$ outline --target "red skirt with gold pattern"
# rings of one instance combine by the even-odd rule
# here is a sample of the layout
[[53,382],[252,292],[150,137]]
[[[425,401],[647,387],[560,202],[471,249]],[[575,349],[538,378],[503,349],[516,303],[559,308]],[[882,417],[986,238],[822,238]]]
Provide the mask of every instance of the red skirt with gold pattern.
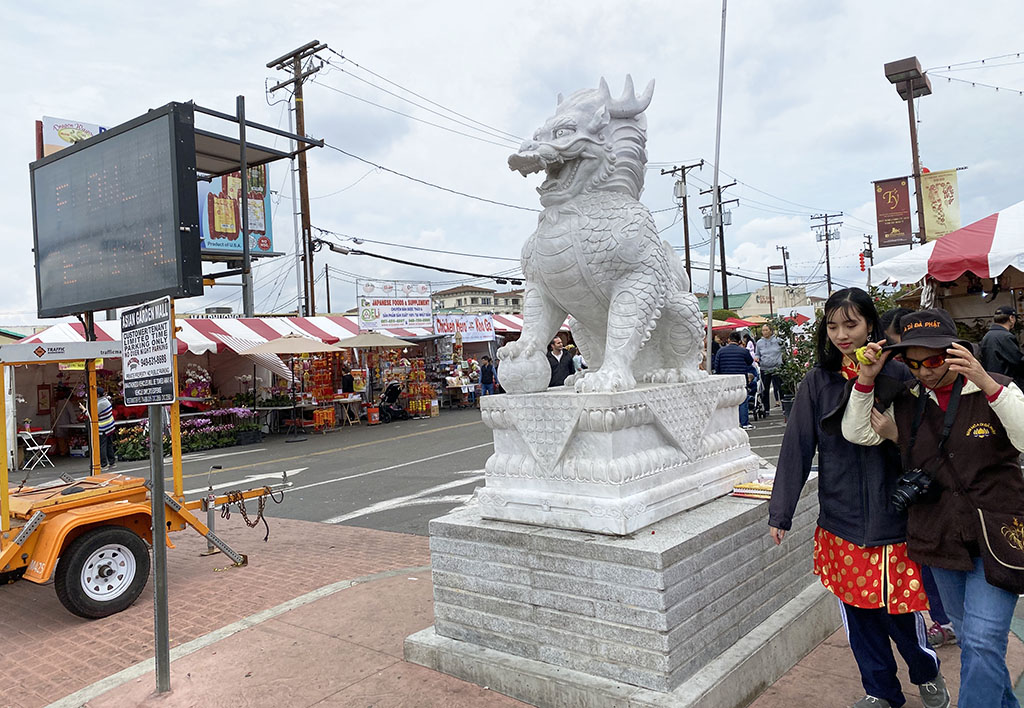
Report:
[[815,531],[814,573],[820,577],[822,584],[845,603],[863,609],[886,608],[889,614],[901,614],[928,609],[927,595],[922,584],[920,566],[907,556],[905,543],[871,547],[857,546],[819,527]]

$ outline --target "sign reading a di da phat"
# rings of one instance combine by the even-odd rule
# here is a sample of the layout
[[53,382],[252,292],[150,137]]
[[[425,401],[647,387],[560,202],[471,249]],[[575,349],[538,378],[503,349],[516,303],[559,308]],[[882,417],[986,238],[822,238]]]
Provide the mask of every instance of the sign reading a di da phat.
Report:
[[172,321],[170,298],[165,297],[125,311],[121,315],[122,355],[125,404],[129,406],[138,405],[156,405],[173,403],[175,396],[174,386]]

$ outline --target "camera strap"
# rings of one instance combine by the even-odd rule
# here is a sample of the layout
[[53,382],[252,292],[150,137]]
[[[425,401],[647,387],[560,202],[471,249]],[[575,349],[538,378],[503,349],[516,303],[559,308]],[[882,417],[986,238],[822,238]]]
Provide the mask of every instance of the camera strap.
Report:
[[[946,443],[950,435],[956,416],[965,380],[963,376],[958,376],[954,382],[949,401],[945,413],[944,420],[936,457],[941,457],[944,453]],[[909,460],[915,446],[919,429],[929,397],[927,388],[919,383],[918,388],[918,396],[911,428],[911,433],[905,465],[909,468],[913,467]]]

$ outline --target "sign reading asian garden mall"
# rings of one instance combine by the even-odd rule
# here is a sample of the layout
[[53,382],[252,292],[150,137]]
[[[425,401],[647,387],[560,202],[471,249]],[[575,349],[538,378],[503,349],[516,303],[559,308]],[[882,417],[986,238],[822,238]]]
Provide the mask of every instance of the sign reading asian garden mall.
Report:
[[123,381],[125,402],[127,406],[170,404],[175,400],[173,361],[173,341],[170,297],[165,297],[124,311],[121,315]]
[[879,247],[884,247],[908,245],[912,242],[911,207],[907,176],[874,182],[876,213]]

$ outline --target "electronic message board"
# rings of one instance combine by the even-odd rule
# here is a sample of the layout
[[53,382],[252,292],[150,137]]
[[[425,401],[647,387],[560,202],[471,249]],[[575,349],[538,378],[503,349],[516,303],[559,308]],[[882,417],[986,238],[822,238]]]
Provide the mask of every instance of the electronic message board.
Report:
[[199,238],[193,108],[190,104],[172,103],[31,164],[37,300],[39,317],[55,317],[95,310],[135,305],[161,296],[186,297],[203,294]]

